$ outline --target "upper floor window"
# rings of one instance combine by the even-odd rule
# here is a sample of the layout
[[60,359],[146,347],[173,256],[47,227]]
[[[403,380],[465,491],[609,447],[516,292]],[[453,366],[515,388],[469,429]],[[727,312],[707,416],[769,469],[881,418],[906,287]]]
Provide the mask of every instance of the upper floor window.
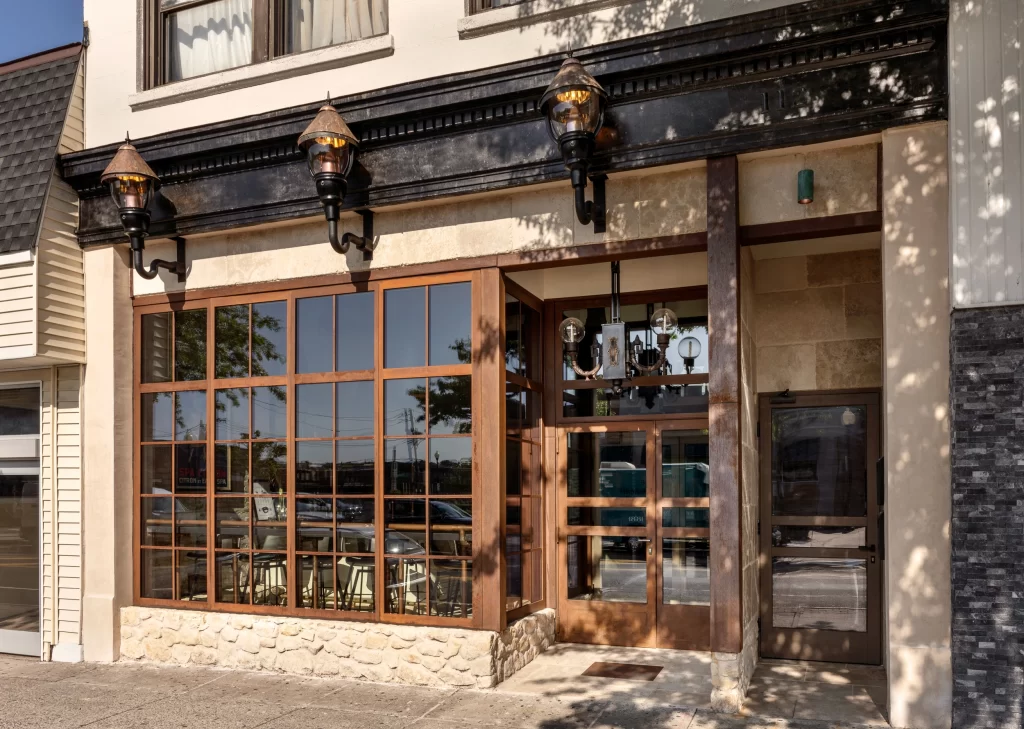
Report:
[[155,0],[153,24],[150,30],[149,81],[151,86],[192,78],[278,57],[380,35],[387,32],[387,0]]
[[501,8],[523,3],[526,0],[470,0],[470,13],[477,13],[493,9]]

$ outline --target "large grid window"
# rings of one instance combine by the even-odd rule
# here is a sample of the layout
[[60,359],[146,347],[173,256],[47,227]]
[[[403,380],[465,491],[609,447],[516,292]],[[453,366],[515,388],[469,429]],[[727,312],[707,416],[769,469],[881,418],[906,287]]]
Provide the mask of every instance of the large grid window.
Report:
[[215,606],[245,606],[255,612],[387,619],[388,615],[418,615],[430,622],[467,622],[473,617],[473,294],[470,276],[455,275],[414,286],[395,281],[358,292],[352,287],[217,299],[177,312],[148,307],[139,311],[137,358],[137,469],[138,599],[145,604],[184,601]]

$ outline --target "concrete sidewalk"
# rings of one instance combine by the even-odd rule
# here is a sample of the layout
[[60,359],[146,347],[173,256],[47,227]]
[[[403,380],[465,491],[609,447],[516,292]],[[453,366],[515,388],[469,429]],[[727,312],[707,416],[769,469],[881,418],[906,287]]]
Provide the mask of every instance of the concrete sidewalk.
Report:
[[48,664],[29,659],[0,656],[0,729],[18,729],[90,727],[109,729],[181,729],[188,726],[215,729],[364,729],[463,729],[490,727],[506,729],[560,729],[567,726],[588,729],[824,729],[841,725],[828,722],[728,717],[689,707],[674,707],[649,697],[617,695],[611,702],[582,697],[572,700],[489,690],[447,690],[193,668],[174,668],[131,665]]

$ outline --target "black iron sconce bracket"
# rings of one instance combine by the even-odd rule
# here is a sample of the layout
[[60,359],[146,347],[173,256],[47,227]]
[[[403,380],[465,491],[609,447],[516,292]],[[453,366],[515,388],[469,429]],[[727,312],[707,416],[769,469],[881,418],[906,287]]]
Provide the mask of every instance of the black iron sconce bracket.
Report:
[[585,225],[593,223],[595,234],[601,234],[606,232],[606,175],[595,175],[590,177],[593,187],[593,201],[586,200],[586,177],[580,175],[580,181],[575,180],[577,175],[573,175],[573,182],[576,214],[580,222]]
[[170,261],[154,259],[147,268],[143,262],[143,254],[145,247],[145,238],[136,234],[130,237],[133,267],[136,273],[143,278],[149,280],[156,278],[160,269],[165,269],[177,275],[177,282],[185,283],[187,275],[186,250],[186,240],[181,237],[174,237],[170,238],[176,243],[176,261]]
[[376,242],[374,234],[374,215],[372,210],[368,209],[355,210],[363,219],[363,236],[358,236],[352,233],[344,233],[339,240],[338,235],[338,218],[328,218],[328,233],[330,242],[335,251],[345,255],[352,244],[363,253],[363,262],[373,260],[373,252],[376,246]]

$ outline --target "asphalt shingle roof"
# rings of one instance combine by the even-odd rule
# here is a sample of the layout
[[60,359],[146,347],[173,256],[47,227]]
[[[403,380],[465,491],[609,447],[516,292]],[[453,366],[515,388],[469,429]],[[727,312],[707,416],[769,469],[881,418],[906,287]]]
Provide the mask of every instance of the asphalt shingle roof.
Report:
[[15,67],[5,73],[0,65],[0,253],[29,250],[35,246],[48,184],[54,165],[70,99],[73,91],[80,53],[69,56],[29,66],[11,64]]

